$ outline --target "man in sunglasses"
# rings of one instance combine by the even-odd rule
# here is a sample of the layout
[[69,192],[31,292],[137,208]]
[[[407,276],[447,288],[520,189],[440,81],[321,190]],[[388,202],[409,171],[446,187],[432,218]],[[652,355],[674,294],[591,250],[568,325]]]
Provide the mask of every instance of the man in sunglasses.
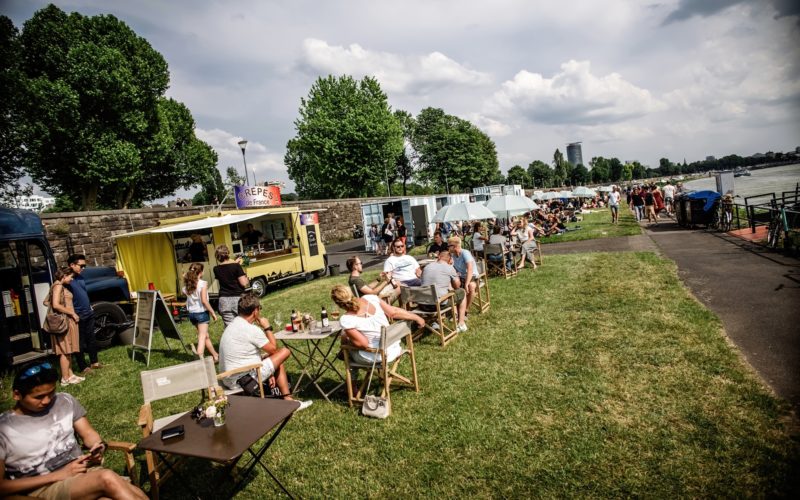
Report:
[[406,245],[401,239],[396,239],[391,243],[392,254],[387,259],[384,264],[383,271],[394,280],[405,286],[420,286],[421,282],[420,278],[422,271],[417,260],[413,257],[406,254]]
[[[80,352],[76,355],[78,367],[83,373],[88,373],[93,368],[100,368],[95,339],[94,318],[85,280],[81,274],[86,267],[86,257],[82,254],[73,254],[68,257],[68,265],[74,273],[73,281],[67,286],[73,294],[73,303],[75,311],[79,318],[79,338]],[[84,357],[88,354],[91,366],[87,364]]]

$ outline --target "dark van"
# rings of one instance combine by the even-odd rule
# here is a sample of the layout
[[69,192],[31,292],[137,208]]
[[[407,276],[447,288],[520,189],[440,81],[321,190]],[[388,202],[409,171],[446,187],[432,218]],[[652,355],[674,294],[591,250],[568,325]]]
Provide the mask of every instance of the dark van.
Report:
[[[52,354],[49,335],[41,328],[47,308],[42,304],[51,286],[56,268],[54,256],[45,235],[43,224],[36,213],[24,210],[0,208],[0,303],[0,365],[5,368],[34,359]],[[111,344],[122,330],[130,326],[127,316],[121,305],[129,309],[130,297],[126,280],[116,274],[112,268],[87,268],[87,288],[95,310],[97,346],[105,347]]]

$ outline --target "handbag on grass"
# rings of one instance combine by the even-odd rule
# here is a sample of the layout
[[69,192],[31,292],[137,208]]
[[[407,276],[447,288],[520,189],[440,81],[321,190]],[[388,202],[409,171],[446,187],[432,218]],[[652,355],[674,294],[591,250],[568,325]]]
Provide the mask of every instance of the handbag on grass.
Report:
[[[52,288],[48,305],[48,309],[45,318],[43,328],[47,333],[58,335],[64,334],[68,331],[69,325],[69,321],[66,314],[55,312],[52,307],[52,302],[54,299],[52,296]],[[62,287],[61,299],[63,303],[64,296]]]
[[[261,397],[258,381],[249,373],[244,375],[237,380],[237,384],[241,387],[243,391],[247,396],[256,397]],[[273,387],[266,386],[264,389],[265,393],[264,396],[267,397],[281,398],[284,396],[277,385]]]
[[378,355],[376,352],[374,359],[367,386],[365,393],[364,400],[362,404],[362,414],[369,417],[383,419],[387,418],[391,413],[391,406],[390,401],[387,397],[369,395],[369,389]]

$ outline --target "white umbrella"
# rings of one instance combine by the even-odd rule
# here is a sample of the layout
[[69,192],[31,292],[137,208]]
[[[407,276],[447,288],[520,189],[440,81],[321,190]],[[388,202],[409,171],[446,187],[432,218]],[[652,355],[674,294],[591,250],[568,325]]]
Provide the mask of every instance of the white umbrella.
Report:
[[515,215],[531,211],[537,209],[538,205],[530,199],[523,196],[513,195],[494,196],[486,202],[486,207],[497,215],[500,216],[506,215],[506,219],[511,215]]
[[544,192],[540,190],[537,190],[536,192],[535,190],[532,196],[532,199],[537,200],[543,200],[544,198],[543,199]]
[[564,190],[559,193],[559,198],[570,198],[574,197],[573,193],[570,191],[568,191]]
[[481,203],[474,202],[470,203],[464,202],[454,204],[442,207],[435,215],[432,220],[434,223],[490,219],[495,217],[494,213]]
[[588,197],[593,197],[597,194],[594,190],[583,186],[579,186],[572,191],[572,194],[577,197],[587,198]]
[[542,199],[547,201],[555,199],[560,198],[560,194],[559,192],[551,191],[547,191],[549,192],[545,192],[542,196]]
[[597,191],[605,192],[609,192],[613,190],[613,187],[611,186],[602,186],[598,188]]

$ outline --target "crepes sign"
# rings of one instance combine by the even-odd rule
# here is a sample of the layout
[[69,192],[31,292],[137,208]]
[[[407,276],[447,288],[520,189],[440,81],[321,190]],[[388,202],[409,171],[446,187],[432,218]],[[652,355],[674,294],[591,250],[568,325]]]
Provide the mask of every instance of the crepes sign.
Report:
[[277,186],[235,186],[234,191],[237,209],[272,207],[281,207],[281,199],[280,188]]

